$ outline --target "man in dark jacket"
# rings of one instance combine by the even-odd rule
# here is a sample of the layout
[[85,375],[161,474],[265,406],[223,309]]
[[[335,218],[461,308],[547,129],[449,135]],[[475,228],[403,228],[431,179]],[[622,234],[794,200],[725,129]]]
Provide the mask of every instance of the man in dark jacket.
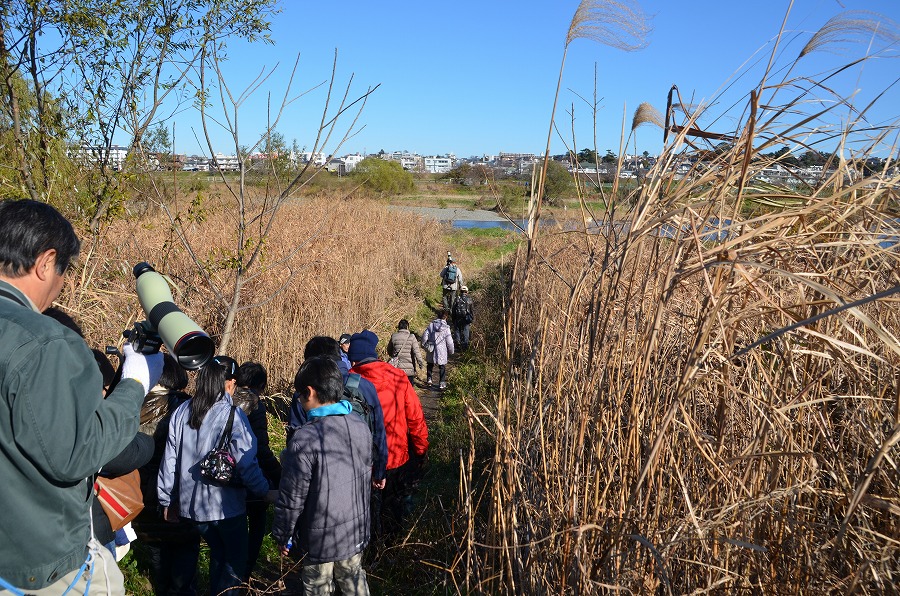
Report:
[[456,301],[452,315],[454,334],[454,339],[462,352],[468,349],[470,338],[470,326],[474,319],[474,308],[472,300],[468,292],[468,287],[464,285],[460,288],[460,294]]
[[[25,593],[61,593],[71,584],[73,593],[84,594],[87,581],[110,594],[124,594],[123,578],[111,554],[91,537],[90,524],[93,475],[125,448],[138,432],[138,415],[145,393],[155,384],[162,367],[162,355],[144,356],[126,347],[121,381],[104,400],[101,376],[94,357],[80,336],[40,313],[51,305],[61,291],[67,270],[80,251],[80,243],[70,223],[51,206],[37,201],[0,201],[0,407],[0,500],[6,513],[0,517],[0,577]],[[89,549],[94,558],[92,575],[78,571],[88,558]]]
[[323,356],[305,360],[294,380],[295,391],[310,420],[293,434],[282,456],[283,475],[276,504],[272,535],[285,557],[290,552],[292,543],[303,558],[302,579],[305,594],[332,594],[332,582],[346,595],[369,595],[365,571],[362,567],[362,554],[369,541],[369,501],[372,463],[371,434],[365,422],[353,414],[349,402],[343,399],[343,381],[339,368],[332,358]]

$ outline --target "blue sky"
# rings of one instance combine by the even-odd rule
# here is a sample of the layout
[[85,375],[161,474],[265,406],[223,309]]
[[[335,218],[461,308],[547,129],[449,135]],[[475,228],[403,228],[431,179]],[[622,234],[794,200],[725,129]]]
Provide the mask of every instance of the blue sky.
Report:
[[[502,152],[543,153],[566,33],[577,5],[577,0],[416,2],[379,3],[351,0],[340,3],[316,3],[285,0],[272,25],[273,46],[232,43],[224,73],[233,93],[238,94],[265,68],[276,70],[244,105],[238,114],[242,145],[251,145],[265,127],[267,94],[271,92],[273,112],[279,103],[295,58],[300,59],[293,86],[294,96],[328,79],[337,49],[337,85],[333,96],[339,98],[352,73],[351,98],[378,84],[355,126],[364,128],[337,150],[337,154],[405,150],[425,155],[453,153],[461,157]],[[677,84],[685,99],[710,100],[746,62],[761,62],[726,93],[712,112],[722,113],[755,86],[789,4],[787,0],[758,0],[754,2],[645,0],[639,4],[653,18],[648,48],[629,53],[592,41],[578,38],[569,47],[556,118],[567,143],[554,136],[550,152],[561,153],[572,143],[571,111],[574,104],[576,149],[594,146],[590,107],[596,66],[600,104],[597,126],[597,149],[618,151],[624,109],[628,127],[635,108],[645,101],[664,112],[669,86]],[[900,3],[896,0],[795,0],[787,25],[782,63],[797,54],[813,32],[843,10],[870,10],[900,22]],[[856,104],[866,103],[900,77],[900,47],[894,46],[880,58],[853,69],[828,83],[844,95],[858,89]],[[318,88],[299,98],[286,109],[277,128],[286,139],[311,149],[325,99],[325,88]],[[865,44],[843,45],[841,53],[819,52],[803,59],[793,73],[811,75],[845,63],[865,53]],[[200,133],[195,116],[184,111],[175,118],[177,152],[202,153],[191,129]],[[891,89],[870,116],[875,123],[896,123],[900,113],[897,89]],[[661,130],[647,125],[637,130],[636,151],[658,152],[661,146]],[[727,114],[717,121],[708,118],[700,124],[724,133],[734,129],[736,118]],[[228,134],[213,129],[215,149],[231,154]],[[353,116],[339,120],[338,132],[343,135]],[[323,151],[334,153],[335,137]]]

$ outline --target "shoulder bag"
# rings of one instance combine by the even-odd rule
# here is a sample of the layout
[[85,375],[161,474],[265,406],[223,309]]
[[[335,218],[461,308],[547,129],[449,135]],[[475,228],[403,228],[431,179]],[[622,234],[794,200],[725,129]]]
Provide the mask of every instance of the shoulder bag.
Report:
[[236,461],[230,452],[229,447],[232,435],[233,422],[236,406],[232,405],[227,423],[215,447],[204,456],[199,465],[201,477],[205,479],[208,483],[220,486],[239,486],[239,479],[236,470]]
[[94,485],[95,494],[108,518],[113,531],[121,529],[138,515],[144,507],[143,497],[140,482],[140,476],[138,470],[134,470],[126,474],[112,478],[97,476]]
[[413,336],[412,332],[409,332],[407,340],[401,349],[397,351],[395,355],[391,356],[388,362],[391,365],[397,368],[400,368],[399,363],[399,357],[406,349],[410,345],[410,340]]

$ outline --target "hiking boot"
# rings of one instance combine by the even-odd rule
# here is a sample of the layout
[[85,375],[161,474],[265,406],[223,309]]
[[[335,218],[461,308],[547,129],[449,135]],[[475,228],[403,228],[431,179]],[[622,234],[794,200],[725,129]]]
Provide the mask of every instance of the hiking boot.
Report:
[[445,390],[447,387],[447,383],[445,382],[441,382],[439,386],[440,391],[441,390]]

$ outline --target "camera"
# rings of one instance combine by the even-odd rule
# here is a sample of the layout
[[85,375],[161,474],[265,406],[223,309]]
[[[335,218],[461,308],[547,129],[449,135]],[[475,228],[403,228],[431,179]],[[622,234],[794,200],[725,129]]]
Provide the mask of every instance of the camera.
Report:
[[199,326],[175,305],[168,283],[152,266],[144,261],[134,266],[133,273],[136,278],[136,288],[139,301],[147,316],[147,320],[137,322],[132,329],[123,332],[123,336],[130,342],[136,352],[151,354],[157,352],[163,344],[182,367],[189,370],[199,369],[213,357],[215,350],[215,343]]

